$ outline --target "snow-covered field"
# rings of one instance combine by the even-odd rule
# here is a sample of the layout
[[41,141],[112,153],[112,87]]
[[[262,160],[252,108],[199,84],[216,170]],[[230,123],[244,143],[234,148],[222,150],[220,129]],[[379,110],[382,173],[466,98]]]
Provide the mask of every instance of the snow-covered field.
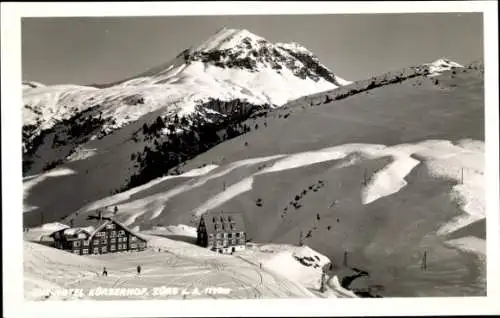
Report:
[[[321,275],[321,269],[318,265],[313,268],[302,264],[292,256],[315,258],[318,264],[325,264],[329,261],[323,256],[306,247],[276,246],[272,249],[252,247],[234,255],[220,255],[191,244],[147,234],[148,250],[141,252],[128,252],[98,255],[80,256],[27,241],[24,242],[24,267],[25,297],[30,300],[106,299],[150,299],[241,298],[245,299],[262,298],[356,297],[355,295],[335,284],[336,279],[328,280],[327,289],[323,294],[318,292]],[[184,226],[175,231],[171,228],[176,234],[194,231]],[[62,290],[78,290],[72,295],[63,295]],[[127,289],[138,290],[136,294],[125,295]],[[138,264],[143,268],[140,275],[135,272]],[[105,266],[108,272],[107,278],[101,274]],[[283,267],[290,270],[283,273]],[[53,224],[45,227],[54,228]]]

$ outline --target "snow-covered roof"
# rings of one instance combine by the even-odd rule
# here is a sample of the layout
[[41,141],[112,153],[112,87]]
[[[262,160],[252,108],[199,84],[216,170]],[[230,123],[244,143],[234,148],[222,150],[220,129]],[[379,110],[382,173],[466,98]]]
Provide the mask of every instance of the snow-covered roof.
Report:
[[104,227],[108,224],[113,223],[115,223],[127,231],[138,237],[138,238],[142,240],[147,241],[147,239],[143,236],[134,231],[128,227],[124,224],[112,218],[105,218],[107,219],[99,220],[98,218],[98,225],[93,227],[92,226],[90,227],[95,229],[90,233],[88,240],[92,240],[96,233],[98,232]]

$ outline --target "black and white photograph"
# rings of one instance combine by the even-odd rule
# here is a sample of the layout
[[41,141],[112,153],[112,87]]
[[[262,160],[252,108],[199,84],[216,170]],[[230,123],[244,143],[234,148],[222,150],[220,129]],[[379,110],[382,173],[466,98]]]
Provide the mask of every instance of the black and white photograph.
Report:
[[[5,52],[12,48],[20,61],[13,77],[2,76],[2,93],[16,89],[6,105],[2,97],[2,137],[10,140],[2,149],[2,171],[9,170],[9,179],[3,178],[3,197],[17,205],[3,208],[3,217],[10,234],[3,239],[20,257],[15,268],[23,302],[53,308],[81,303],[115,306],[117,301],[132,306],[138,301],[162,301],[167,316],[170,301],[192,307],[204,300],[214,307],[226,306],[224,301],[268,300],[323,301],[325,307],[339,306],[345,298],[364,301],[369,298],[414,300],[432,298],[465,302],[470,298],[489,304],[497,291],[491,288],[498,253],[498,212],[498,74],[498,61],[497,40],[484,36],[498,30],[487,29],[486,8],[496,8],[486,1],[464,1],[463,11],[413,11],[410,1],[407,11],[369,12],[335,11],[335,3],[314,3],[313,8],[325,7],[325,12],[274,13],[264,2],[257,2],[263,13],[252,13],[250,3],[224,13],[225,2],[216,5],[220,12],[195,14],[198,3],[186,3],[177,15],[168,3],[155,3],[162,9],[153,14],[120,14],[120,4],[88,4],[81,13],[76,7],[67,14],[20,15],[11,34],[2,21],[2,64],[10,64]],[[17,50],[3,43],[19,35]],[[6,152],[16,161],[15,166],[3,163]],[[480,306],[485,313],[498,313],[499,308]],[[241,303],[244,309],[231,315],[245,315],[250,303]],[[134,313],[106,311],[112,316]],[[4,248],[4,261],[11,252]],[[64,314],[77,316],[80,310]]]

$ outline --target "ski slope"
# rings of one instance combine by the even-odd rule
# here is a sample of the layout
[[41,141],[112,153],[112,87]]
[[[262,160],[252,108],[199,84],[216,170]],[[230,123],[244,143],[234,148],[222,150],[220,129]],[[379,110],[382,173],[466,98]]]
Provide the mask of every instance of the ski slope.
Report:
[[[80,256],[27,241],[24,242],[24,271],[25,297],[29,300],[112,299],[165,299],[224,298],[235,299],[274,298],[356,297],[345,290],[330,286],[327,293],[322,294],[312,290],[318,288],[313,282],[320,279],[321,271],[313,271],[292,258],[282,258],[278,265],[268,261],[264,267],[259,266],[263,253],[255,252],[251,249],[244,251],[241,257],[237,252],[234,256],[217,254],[191,244],[151,235],[146,235],[148,242],[148,249],[142,252],[128,252],[98,255]],[[116,290],[125,288],[147,290],[145,293],[131,295],[121,294],[91,294],[91,290],[98,287]],[[60,289],[80,289],[84,291],[71,295],[63,295]],[[281,266],[295,269],[292,276],[278,271]],[[302,248],[302,252],[313,256],[318,254],[310,249]],[[210,294],[206,289],[220,289],[224,292]],[[143,268],[140,275],[135,272],[138,264]],[[166,292],[164,290],[178,288],[178,293]],[[105,266],[108,272],[107,278],[101,274]],[[294,247],[280,246],[281,250],[295,249]],[[244,258],[254,254],[253,262]],[[326,262],[323,255],[321,261]]]

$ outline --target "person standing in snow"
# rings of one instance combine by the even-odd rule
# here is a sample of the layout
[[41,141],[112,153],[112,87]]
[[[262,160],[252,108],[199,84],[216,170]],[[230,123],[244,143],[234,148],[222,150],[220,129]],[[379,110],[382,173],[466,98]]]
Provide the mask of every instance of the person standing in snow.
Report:
[[137,273],[140,274],[141,272],[141,267],[139,264],[137,267]]
[[103,276],[107,276],[107,270],[105,266],[103,269]]

